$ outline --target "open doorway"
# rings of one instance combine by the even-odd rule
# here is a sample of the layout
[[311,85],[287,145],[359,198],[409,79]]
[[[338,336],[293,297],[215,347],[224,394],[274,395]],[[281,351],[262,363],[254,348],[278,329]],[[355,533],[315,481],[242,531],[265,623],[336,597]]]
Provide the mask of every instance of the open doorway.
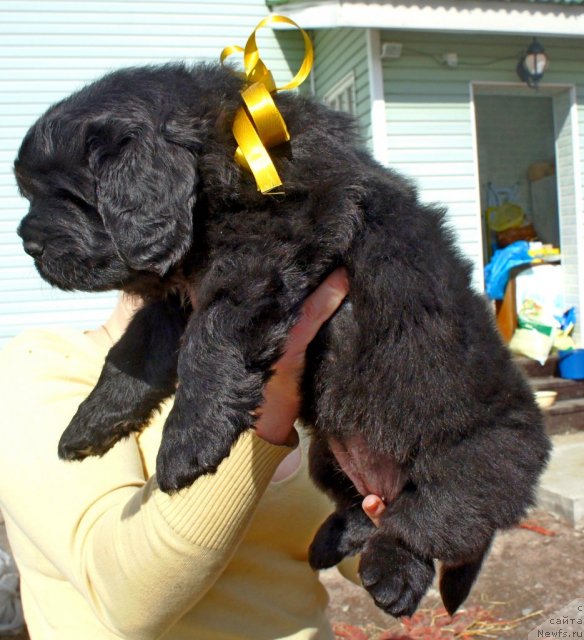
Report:
[[[515,239],[538,239],[545,243],[560,248],[560,233],[556,168],[555,133],[552,97],[529,89],[521,90],[507,88],[507,93],[493,87],[489,93],[484,89],[475,95],[475,111],[481,207],[483,214],[483,254],[487,263],[495,249]],[[497,220],[496,211],[506,201],[516,205],[504,220]],[[515,225],[505,230],[506,223]]]
[[[488,263],[495,249],[515,240],[535,239],[560,251],[554,262],[558,265],[555,277],[551,278],[555,295],[567,307],[575,306],[580,312],[584,279],[582,275],[584,246],[577,230],[583,221],[577,207],[578,197],[577,124],[574,107],[575,94],[572,86],[548,85],[535,91],[524,85],[477,83],[472,86],[475,120],[478,179],[480,187],[484,262]],[[492,208],[510,200],[516,207],[504,209],[503,223],[513,219],[513,228],[500,234],[489,221],[501,222],[492,213]],[[550,284],[541,285],[548,289]]]

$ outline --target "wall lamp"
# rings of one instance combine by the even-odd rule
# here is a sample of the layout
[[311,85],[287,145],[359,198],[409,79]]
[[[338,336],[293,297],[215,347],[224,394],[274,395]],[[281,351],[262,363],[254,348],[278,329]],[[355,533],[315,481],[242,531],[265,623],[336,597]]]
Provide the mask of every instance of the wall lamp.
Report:
[[517,66],[517,73],[520,79],[532,88],[537,88],[540,80],[543,76],[548,64],[548,59],[543,46],[534,38],[532,42],[520,59]]

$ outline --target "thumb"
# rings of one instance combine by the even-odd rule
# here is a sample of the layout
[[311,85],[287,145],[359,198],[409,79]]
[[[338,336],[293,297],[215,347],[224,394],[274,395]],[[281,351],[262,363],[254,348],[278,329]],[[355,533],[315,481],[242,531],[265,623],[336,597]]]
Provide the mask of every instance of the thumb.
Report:
[[343,267],[332,272],[303,303],[299,319],[290,332],[287,345],[296,352],[303,352],[315,336],[323,323],[332,316],[348,293],[349,287],[347,272]]
[[386,506],[379,496],[371,494],[365,497],[362,503],[362,507],[366,514],[372,521],[376,527],[380,527],[380,520],[382,515],[386,508]]

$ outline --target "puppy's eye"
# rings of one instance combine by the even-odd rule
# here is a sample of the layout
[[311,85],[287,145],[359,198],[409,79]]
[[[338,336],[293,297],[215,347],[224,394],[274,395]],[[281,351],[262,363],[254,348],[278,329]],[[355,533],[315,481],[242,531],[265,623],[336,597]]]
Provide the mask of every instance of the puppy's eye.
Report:
[[87,202],[82,198],[75,194],[64,190],[59,195],[64,199],[69,201],[82,211],[86,213],[92,213],[96,210],[91,204]]

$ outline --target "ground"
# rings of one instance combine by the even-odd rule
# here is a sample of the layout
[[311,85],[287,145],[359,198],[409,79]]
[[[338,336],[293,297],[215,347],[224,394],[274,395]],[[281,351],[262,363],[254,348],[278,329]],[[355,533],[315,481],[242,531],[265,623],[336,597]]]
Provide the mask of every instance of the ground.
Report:
[[[575,529],[563,521],[539,509],[530,515],[526,528],[515,528],[499,535],[485,564],[482,573],[460,615],[451,623],[441,610],[437,591],[432,590],[422,603],[419,613],[405,626],[376,608],[364,590],[348,582],[334,570],[323,572],[323,579],[330,593],[329,615],[339,639],[356,640],[430,640],[489,638],[525,640],[528,633],[545,619],[545,615],[553,613],[577,598],[584,598],[584,529]],[[16,635],[16,640],[27,640],[27,634]],[[5,546],[5,538],[0,530],[0,546]]]
[[577,598],[584,598],[584,529],[575,529],[564,521],[541,510],[532,511],[525,525],[532,528],[516,528],[499,534],[477,582],[454,624],[443,626],[450,619],[443,612],[437,591],[433,588],[421,604],[418,615],[405,626],[379,610],[359,587],[350,584],[334,570],[323,573],[323,579],[331,596],[328,615],[335,625],[337,637],[352,640],[431,640],[479,638],[493,638],[525,640],[529,632],[544,621],[546,614],[551,614]]

